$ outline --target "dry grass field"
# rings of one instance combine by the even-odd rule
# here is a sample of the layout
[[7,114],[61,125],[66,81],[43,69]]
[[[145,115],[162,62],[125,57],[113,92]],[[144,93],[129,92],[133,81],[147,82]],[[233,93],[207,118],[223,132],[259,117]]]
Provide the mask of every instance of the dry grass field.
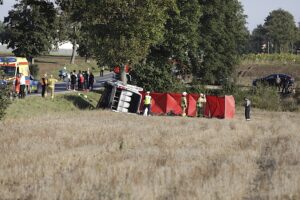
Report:
[[31,116],[6,117],[0,124],[0,199],[101,199],[157,199],[161,200],[174,199],[235,199],[254,200],[261,199],[296,200],[300,198],[300,113],[287,113],[254,111],[252,121],[246,123],[240,110],[234,120],[204,119],[173,117],[144,117],[100,110],[88,111],[73,110],[63,113],[49,110],[47,113]]

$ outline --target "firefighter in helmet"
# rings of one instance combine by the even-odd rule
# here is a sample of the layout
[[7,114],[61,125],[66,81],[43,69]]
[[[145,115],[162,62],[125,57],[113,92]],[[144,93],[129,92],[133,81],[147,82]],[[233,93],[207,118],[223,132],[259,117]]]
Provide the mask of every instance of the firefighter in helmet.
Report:
[[197,101],[197,117],[203,117],[204,115],[204,109],[206,101],[206,96],[202,93],[200,93],[200,95]]
[[188,93],[184,92],[182,94],[181,101],[182,115],[183,117],[186,116],[187,101],[187,96],[186,98],[187,94]]
[[147,116],[151,114],[151,98],[150,93],[151,92],[147,91],[145,96],[144,103],[144,115]]

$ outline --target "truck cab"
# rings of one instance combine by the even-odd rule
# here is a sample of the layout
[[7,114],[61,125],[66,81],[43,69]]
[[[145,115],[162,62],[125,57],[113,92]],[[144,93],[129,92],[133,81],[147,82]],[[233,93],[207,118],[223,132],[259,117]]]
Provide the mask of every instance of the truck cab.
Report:
[[97,108],[107,108],[112,110],[113,111],[117,112],[134,113],[138,113],[139,111],[140,106],[142,98],[142,96],[140,93],[144,89],[133,85],[126,84],[126,85],[122,83],[124,82],[119,81],[111,82],[113,81],[109,81],[105,83],[105,88],[103,93],[98,103]]

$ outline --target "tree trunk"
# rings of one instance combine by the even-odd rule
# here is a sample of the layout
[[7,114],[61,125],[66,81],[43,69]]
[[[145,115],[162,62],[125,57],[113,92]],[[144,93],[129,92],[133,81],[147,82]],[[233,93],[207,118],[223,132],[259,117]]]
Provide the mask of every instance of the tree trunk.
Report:
[[73,42],[72,54],[70,63],[73,64],[75,64],[75,59],[77,47],[77,43],[75,39]]
[[125,65],[123,64],[121,64],[120,69],[120,80],[125,84],[127,84],[127,81],[125,69]]

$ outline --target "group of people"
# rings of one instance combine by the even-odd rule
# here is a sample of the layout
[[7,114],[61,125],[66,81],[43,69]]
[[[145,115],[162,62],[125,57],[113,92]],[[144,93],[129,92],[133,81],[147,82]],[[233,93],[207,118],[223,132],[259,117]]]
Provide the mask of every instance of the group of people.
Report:
[[[95,79],[93,73],[88,71],[83,71],[79,70],[77,74],[75,69],[73,72],[67,74],[67,75],[64,79],[66,82],[66,89],[69,90],[74,90],[75,92],[76,88],[78,91],[87,90],[92,90],[94,89],[94,85]],[[42,97],[46,97],[48,91],[50,94],[52,99],[54,98],[55,84],[58,80],[52,77],[54,76],[50,74],[50,78],[47,77],[47,74],[43,74],[45,75],[40,79],[40,84],[42,88],[42,94],[41,92]]]
[[[204,109],[206,102],[206,96],[202,93],[200,93],[198,100],[197,98],[196,107],[197,108],[196,111],[197,111],[196,116],[199,117],[204,117]],[[188,105],[187,104],[187,93],[185,92],[182,93],[181,101],[182,115],[183,117],[186,116],[186,110]]]
[[16,75],[15,84],[15,91],[18,98],[25,98],[26,94],[25,90],[26,88],[26,80],[24,74],[20,73]]
[[281,78],[280,78],[278,74],[276,78],[276,83],[275,83],[277,88],[280,93],[280,90],[282,94],[286,94],[289,93],[289,79],[287,77]]
[[[206,97],[204,94],[200,93],[200,95],[197,101],[196,108],[197,106],[197,117],[203,117],[204,115],[204,109],[206,101]],[[144,100],[144,113],[143,111],[144,116],[151,115],[151,103],[152,99],[149,91],[147,91]],[[188,105],[187,104],[187,93],[185,92],[182,93],[181,102],[182,114],[181,114],[183,117],[186,116],[186,110]]]
[[[199,117],[204,117],[204,110],[206,102],[206,95],[202,93],[200,93],[198,100],[197,98],[196,107],[197,108],[196,111],[197,111],[196,116]],[[143,115],[146,116],[151,115],[151,104],[152,98],[149,91],[147,91],[144,100],[144,110]],[[185,92],[182,93],[181,101],[181,105],[182,111],[181,116],[185,117],[186,115],[186,110],[188,105],[187,102],[187,93]],[[248,121],[250,121],[250,117],[251,101],[246,97],[244,98],[245,104],[244,102],[245,114],[245,119]]]
[[48,79],[47,73],[46,75],[45,73],[42,78],[40,80],[40,84],[42,88],[42,92],[41,94],[44,99],[46,97],[48,92],[49,92],[52,99],[54,99],[55,84],[58,80],[54,78],[52,74],[51,74]]
[[80,91],[84,90],[88,90],[92,91],[94,88],[95,77],[94,76],[92,72],[89,72],[89,70],[85,71],[83,71],[79,70],[77,74],[75,69],[74,71],[69,74],[67,78],[67,89],[69,90],[73,90],[75,91],[77,84],[77,89]]

